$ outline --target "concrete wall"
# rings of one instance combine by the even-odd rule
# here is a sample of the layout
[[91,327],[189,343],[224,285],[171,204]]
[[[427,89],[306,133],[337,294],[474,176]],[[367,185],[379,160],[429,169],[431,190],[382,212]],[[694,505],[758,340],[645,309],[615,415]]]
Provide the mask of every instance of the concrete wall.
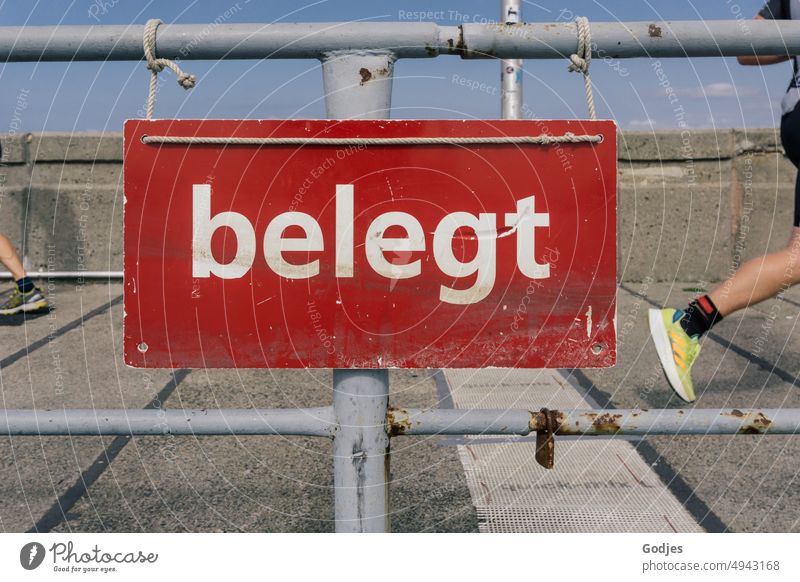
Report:
[[[737,263],[785,244],[792,225],[795,170],[783,155],[776,130],[753,130],[622,132],[618,140],[618,278],[635,282],[650,278],[657,281],[710,282],[724,278]],[[4,165],[0,169],[0,230],[18,244],[30,270],[122,270],[122,198],[121,177],[122,143],[121,134],[83,134],[1,135]]]
[[31,134],[16,136],[0,135],[3,151],[0,173],[0,230],[16,244],[29,270],[122,270],[122,139],[120,134],[83,134]]
[[794,207],[795,169],[784,157],[777,130],[663,131],[653,133],[628,132],[620,135],[618,141],[618,276],[621,280],[638,281],[651,277],[660,281],[694,281],[701,283],[722,280],[742,261],[786,245],[791,230]]

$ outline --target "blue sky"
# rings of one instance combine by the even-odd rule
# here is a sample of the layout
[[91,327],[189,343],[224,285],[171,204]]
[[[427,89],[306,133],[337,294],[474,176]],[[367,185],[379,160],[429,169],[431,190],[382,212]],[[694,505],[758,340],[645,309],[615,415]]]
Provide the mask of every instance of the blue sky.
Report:
[[[355,1],[219,0],[170,1],[98,0],[0,0],[0,26],[140,24],[155,16],[166,22],[209,23],[229,11],[229,22],[290,22],[368,20],[395,21],[415,11],[439,12],[438,23],[451,25],[498,18],[500,0]],[[145,100],[149,75],[143,63],[18,63],[0,64],[0,131],[120,131],[125,118],[136,117]],[[159,93],[155,116],[190,118],[324,118],[320,64],[314,60],[186,62],[182,68],[198,76],[198,86],[188,93],[178,87],[169,71]],[[691,127],[774,127],[778,122],[780,100],[792,71],[788,63],[766,67],[742,67],[732,58],[662,59],[663,73],[668,76]],[[490,91],[472,90],[454,80],[464,79],[493,86],[499,85],[499,64],[495,61],[466,61],[450,55],[432,59],[406,59],[396,65],[393,99],[394,118],[498,118],[499,98]],[[599,117],[616,119],[623,129],[677,128],[674,103],[670,103],[648,58],[610,62],[594,59],[591,69]],[[732,19],[741,13],[750,18],[761,8],[763,0],[721,0],[554,1],[524,2],[525,21],[556,21],[570,14],[587,16],[592,21]],[[540,118],[571,118],[587,116],[581,76],[566,71],[566,61],[527,61],[525,67],[525,103]]]

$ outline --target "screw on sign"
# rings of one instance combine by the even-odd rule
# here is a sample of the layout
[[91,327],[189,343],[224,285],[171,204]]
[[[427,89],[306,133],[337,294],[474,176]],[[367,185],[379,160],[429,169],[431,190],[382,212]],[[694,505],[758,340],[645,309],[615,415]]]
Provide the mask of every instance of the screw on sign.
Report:
[[[615,363],[616,127],[611,121],[260,121],[131,120],[125,124],[125,362],[136,367],[264,367],[375,368],[398,367],[607,367]],[[550,137],[569,134],[603,136],[602,141],[531,143],[545,131]]]

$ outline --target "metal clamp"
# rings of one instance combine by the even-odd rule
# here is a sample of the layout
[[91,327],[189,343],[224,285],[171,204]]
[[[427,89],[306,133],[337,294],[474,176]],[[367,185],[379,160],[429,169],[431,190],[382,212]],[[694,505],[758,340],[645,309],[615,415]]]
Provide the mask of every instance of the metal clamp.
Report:
[[535,458],[538,463],[546,469],[552,469],[554,465],[555,442],[554,437],[559,426],[558,417],[558,412],[547,408],[543,408],[539,411],[543,420],[544,427],[542,428],[541,423],[537,423],[536,430],[536,447]]

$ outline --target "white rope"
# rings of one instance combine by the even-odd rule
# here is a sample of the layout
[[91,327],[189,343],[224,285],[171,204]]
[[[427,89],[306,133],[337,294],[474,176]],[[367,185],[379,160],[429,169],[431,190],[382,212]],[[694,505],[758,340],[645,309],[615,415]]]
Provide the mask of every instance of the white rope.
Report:
[[143,42],[144,54],[147,61],[147,67],[151,72],[148,97],[146,118],[151,119],[154,113],[157,85],[157,76],[165,67],[171,69],[176,75],[178,84],[185,89],[190,89],[194,87],[196,82],[195,76],[184,72],[180,68],[174,61],[168,59],[156,57],[156,33],[158,26],[163,22],[159,19],[149,19],[145,25],[143,36]]
[[569,56],[570,64],[567,69],[571,72],[581,72],[583,75],[588,109],[591,120],[596,120],[596,113],[591,82],[589,74],[589,69],[591,62],[591,54],[592,50],[591,41],[591,32],[588,18],[584,17],[576,17],[575,22],[576,26],[578,43],[576,53]]
[[472,144],[529,144],[546,145],[560,143],[599,143],[603,141],[603,135],[578,135],[568,132],[562,135],[514,136],[486,137],[405,137],[383,138],[325,138],[303,137],[214,137],[192,136],[142,136],[141,141],[146,144],[176,144],[197,145],[201,144],[218,145],[362,145],[449,145]]

